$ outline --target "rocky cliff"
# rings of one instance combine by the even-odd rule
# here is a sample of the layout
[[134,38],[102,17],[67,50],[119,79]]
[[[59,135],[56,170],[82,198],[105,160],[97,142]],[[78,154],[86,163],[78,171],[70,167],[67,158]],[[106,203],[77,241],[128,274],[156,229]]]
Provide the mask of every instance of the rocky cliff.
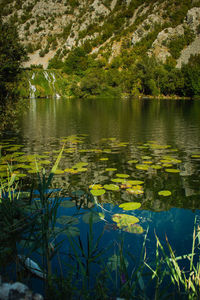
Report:
[[148,42],[146,51],[149,56],[154,55],[160,60],[164,61],[169,57],[175,59],[178,67],[187,62],[191,54],[200,53],[200,0],[195,0],[191,1],[181,0],[174,1],[170,0],[125,0],[44,0],[1,0],[0,6],[4,21],[10,21],[18,26],[19,34],[21,40],[28,50],[30,59],[24,66],[27,67],[40,64],[47,68],[49,60],[56,55],[61,59],[66,58],[71,51],[78,46],[82,46],[86,49],[88,54],[92,54],[98,57],[103,57],[110,63],[114,57],[120,54],[124,48],[132,49],[137,45],[141,43]]

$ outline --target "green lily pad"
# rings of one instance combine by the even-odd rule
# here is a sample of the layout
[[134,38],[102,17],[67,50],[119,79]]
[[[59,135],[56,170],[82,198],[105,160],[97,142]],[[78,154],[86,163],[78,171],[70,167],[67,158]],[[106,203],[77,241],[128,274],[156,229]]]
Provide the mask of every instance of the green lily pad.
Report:
[[89,188],[94,190],[101,189],[104,187],[100,184],[93,184],[89,186]]
[[169,163],[165,163],[164,162],[163,167],[168,168],[174,167],[173,166],[173,165]]
[[125,190],[130,194],[137,195],[142,195],[144,192],[142,189],[138,188],[129,188]]
[[136,167],[137,169],[147,171],[149,168],[149,166],[144,164],[137,164]]
[[63,225],[69,225],[67,224],[72,225],[76,225],[80,222],[79,221],[77,218],[70,216],[62,215],[64,216],[62,216],[58,218],[57,219],[57,223]]
[[113,182],[118,183],[126,183],[127,182],[126,179],[120,178],[115,178],[110,180]]
[[60,205],[61,207],[70,208],[75,207],[75,203],[69,200],[65,201],[63,201]]
[[89,164],[86,162],[78,162],[80,163],[76,163],[73,167],[73,168],[77,168],[78,169],[86,166]]
[[200,158],[200,155],[196,154],[195,154],[190,157],[194,158]]
[[72,194],[72,195],[76,197],[80,197],[84,195],[85,193],[85,191],[81,190],[75,190],[77,191],[73,191]]
[[124,203],[119,205],[119,207],[123,209],[124,210],[133,210],[137,209],[141,207],[141,203],[135,202],[127,202],[129,203]]
[[158,165],[151,165],[150,167],[153,169],[157,170],[162,169],[162,166]]
[[112,216],[112,220],[117,223],[118,228],[123,229],[132,225],[139,222],[139,219],[134,216],[126,214],[115,214]]
[[104,188],[107,190],[115,191],[119,191],[119,186],[112,184],[108,184],[104,185]]
[[101,158],[98,160],[102,161],[106,161],[110,159],[103,157],[105,158]]
[[164,170],[167,172],[172,173],[179,173],[181,171],[178,169],[173,169],[169,168]]
[[130,160],[126,163],[133,164],[138,163],[138,160]]
[[146,161],[148,160],[144,161],[143,160],[142,164],[146,164],[150,165],[154,163],[151,161]]
[[141,158],[144,160],[151,160],[153,158],[150,156],[142,156]]
[[133,185],[140,185],[144,183],[144,181],[138,180],[128,180],[127,183]]
[[171,191],[165,190],[161,191],[159,191],[158,194],[162,196],[170,196],[171,195]]
[[127,178],[131,176],[127,174],[126,174],[116,174],[116,176],[122,178]]
[[129,233],[137,234],[141,234],[145,231],[144,230],[139,224],[135,224],[128,226],[123,230]]
[[62,232],[60,233],[65,234],[68,236],[75,237],[80,235],[80,231],[77,227],[73,226],[70,226],[67,228]]
[[100,216],[99,215],[99,214],[92,212],[87,212],[89,213],[85,213],[82,218],[83,221],[87,224],[89,224],[91,219],[92,223],[96,223],[101,221],[102,220]]
[[117,171],[117,169],[115,168],[106,168],[105,171],[112,172],[113,171]]
[[89,192],[94,196],[100,196],[104,194],[105,194],[105,190],[103,189],[93,189]]

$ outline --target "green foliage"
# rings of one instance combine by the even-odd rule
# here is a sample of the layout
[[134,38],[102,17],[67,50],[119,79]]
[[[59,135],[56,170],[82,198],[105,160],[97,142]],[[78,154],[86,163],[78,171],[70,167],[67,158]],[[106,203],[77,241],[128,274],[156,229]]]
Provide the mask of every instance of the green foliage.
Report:
[[184,35],[177,36],[177,35],[173,37],[168,46],[170,50],[170,52],[173,58],[178,59],[184,47],[188,45],[193,41],[195,37],[194,32],[188,28],[184,30]]
[[6,23],[2,23],[0,19],[0,37],[1,35],[0,44],[0,98],[1,104],[5,101],[8,96],[13,94],[14,90],[15,83],[18,75],[21,71],[21,64],[26,58],[26,53],[23,47],[19,42],[18,36],[17,32],[16,27],[10,25]]
[[49,61],[48,65],[48,69],[62,69],[63,65],[63,63],[61,59],[60,60],[58,55],[56,55]]
[[200,82],[199,77],[200,79],[200,54],[192,56],[191,56],[189,61],[187,65],[183,65],[182,68],[182,73],[185,80],[184,91],[185,89],[185,94],[188,96],[195,96],[200,95]]
[[87,68],[88,62],[88,58],[85,51],[82,47],[78,47],[69,53],[69,54],[67,58],[64,63],[64,69],[63,67],[64,72],[68,74],[72,74],[81,75]]

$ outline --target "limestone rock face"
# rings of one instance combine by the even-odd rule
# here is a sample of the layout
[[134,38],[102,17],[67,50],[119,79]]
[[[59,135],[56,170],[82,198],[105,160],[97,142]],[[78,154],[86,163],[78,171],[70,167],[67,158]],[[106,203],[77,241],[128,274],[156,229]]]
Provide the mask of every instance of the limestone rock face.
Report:
[[174,28],[168,27],[170,28],[166,28],[159,33],[156,39],[153,43],[151,48],[148,53],[150,54],[148,55],[154,55],[160,60],[163,62],[165,62],[168,56],[169,58],[171,55],[166,45],[166,44],[170,42],[171,39],[175,36],[179,36],[184,34],[184,28],[182,24]]
[[[115,56],[119,55],[123,49],[123,41],[128,40],[132,48],[143,39],[149,38],[151,43],[147,52],[148,55],[154,55],[163,62],[171,55],[169,49],[171,40],[177,37],[185,34],[185,30],[191,30],[194,34],[196,41],[185,47],[182,51],[183,55],[178,64],[182,62],[187,62],[189,55],[199,53],[199,42],[198,38],[200,30],[200,0],[188,0],[192,6],[188,5],[191,9],[185,11],[182,7],[181,1],[165,0],[146,1],[120,0],[39,0],[35,1],[27,0],[20,1],[14,0],[5,4],[6,8],[6,12],[3,18],[6,22],[12,17],[18,28],[19,36],[21,41],[28,50],[30,60],[23,65],[28,68],[33,64],[41,64],[45,69],[50,59],[56,55],[64,61],[67,57],[69,52],[76,47],[84,46],[85,42],[88,41],[86,48],[91,49],[89,54],[97,54],[98,57],[106,56],[109,64]],[[176,22],[176,18],[171,18],[178,10],[183,11],[185,18],[180,20],[180,24]]]
[[198,26],[200,23],[200,7],[194,7],[188,11],[186,18],[186,22],[190,28],[194,30],[195,31],[196,31]]
[[134,33],[132,37],[132,43],[133,45],[139,42],[144,38],[151,32],[152,32],[153,28],[154,28],[155,24],[162,24],[163,22],[163,18],[161,16],[154,14],[150,14],[146,20],[139,26],[138,27]]

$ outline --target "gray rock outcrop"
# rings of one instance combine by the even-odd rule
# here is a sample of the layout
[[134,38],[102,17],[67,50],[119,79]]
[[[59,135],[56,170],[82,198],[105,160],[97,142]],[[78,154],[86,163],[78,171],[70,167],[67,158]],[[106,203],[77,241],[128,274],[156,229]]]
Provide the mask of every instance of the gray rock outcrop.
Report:
[[33,292],[25,285],[19,282],[11,283],[2,283],[1,280],[1,276],[0,279],[0,300],[43,300],[43,296],[42,296],[39,294]]

